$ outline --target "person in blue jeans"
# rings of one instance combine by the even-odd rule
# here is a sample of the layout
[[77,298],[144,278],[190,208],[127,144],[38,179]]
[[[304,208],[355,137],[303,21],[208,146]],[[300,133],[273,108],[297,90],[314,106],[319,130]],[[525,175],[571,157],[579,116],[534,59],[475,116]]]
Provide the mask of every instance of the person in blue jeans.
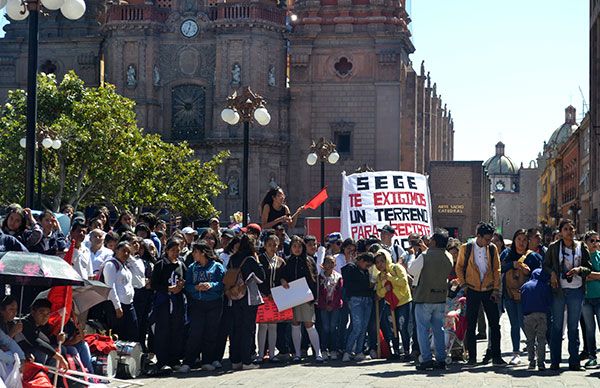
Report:
[[218,361],[216,352],[217,346],[217,333],[220,325],[223,307],[223,300],[224,286],[222,282],[225,270],[222,264],[217,261],[213,249],[203,241],[192,244],[192,256],[194,261],[187,270],[185,276],[185,291],[188,298],[188,312],[190,323],[189,337],[186,341],[184,363],[179,370],[180,373],[189,373],[201,353],[202,355],[201,369],[205,371],[213,371],[219,365],[214,361]]
[[351,361],[351,354],[355,351],[354,361],[361,361],[365,359],[363,352],[363,347],[373,304],[373,286],[370,281],[369,269],[374,263],[374,255],[368,252],[358,255],[356,263],[350,263],[343,267],[342,272],[343,280],[349,307],[352,324],[352,329],[348,336],[345,352],[342,361],[347,362]]
[[572,220],[566,219],[559,224],[560,238],[549,246],[544,261],[544,271],[550,274],[550,280],[553,292],[551,340],[550,344],[551,362],[550,370],[560,370],[564,311],[566,305],[567,313],[568,344],[569,356],[569,369],[573,371],[584,370],[580,364],[579,349],[579,336],[578,329],[584,297],[584,281],[587,275],[591,272],[589,251],[585,244],[574,240],[575,228]]
[[542,258],[538,253],[528,250],[528,244],[527,231],[524,229],[518,229],[513,236],[511,248],[506,250],[501,257],[501,272],[503,276],[503,301],[510,321],[512,346],[513,356],[509,364],[513,365],[517,365],[521,364],[520,353],[520,335],[521,331],[524,327],[524,319],[521,302],[520,293],[520,288],[529,278],[532,271],[542,266]]
[[590,252],[591,272],[586,278],[585,288],[586,288],[585,298],[582,311],[586,329],[584,335],[588,350],[589,358],[585,365],[586,368],[597,367],[596,326],[596,321],[600,327],[600,235],[595,231],[589,231],[584,235],[584,240]]
[[[409,266],[408,272],[419,281],[414,287],[412,296],[415,307],[415,318],[417,329],[417,333],[421,354],[416,366],[416,370],[421,370],[446,369],[446,359],[445,339],[443,330],[448,284],[448,278],[453,268],[453,260],[451,255],[446,249],[448,242],[448,232],[444,229],[436,228],[429,242],[429,249],[417,257]],[[433,358],[429,336],[430,330],[433,334],[435,350],[435,363]]]
[[342,277],[335,269],[335,259],[328,255],[323,258],[322,271],[319,277],[319,298],[317,307],[320,311],[321,320],[319,336],[321,339],[322,354],[324,359],[330,358],[335,361],[338,357],[337,351],[336,336],[340,310],[343,305],[342,295],[343,281]]

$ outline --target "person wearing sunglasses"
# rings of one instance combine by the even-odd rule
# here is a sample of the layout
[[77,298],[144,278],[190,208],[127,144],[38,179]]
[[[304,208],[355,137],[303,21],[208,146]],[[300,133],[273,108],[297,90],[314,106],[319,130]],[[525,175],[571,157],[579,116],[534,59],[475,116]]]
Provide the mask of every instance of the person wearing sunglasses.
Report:
[[584,235],[584,240],[589,250],[592,272],[587,276],[585,284],[586,288],[582,313],[585,324],[585,329],[584,338],[587,344],[588,351],[589,355],[588,360],[585,365],[586,368],[592,368],[597,366],[596,347],[596,321],[600,327],[600,235],[595,231],[589,231]]

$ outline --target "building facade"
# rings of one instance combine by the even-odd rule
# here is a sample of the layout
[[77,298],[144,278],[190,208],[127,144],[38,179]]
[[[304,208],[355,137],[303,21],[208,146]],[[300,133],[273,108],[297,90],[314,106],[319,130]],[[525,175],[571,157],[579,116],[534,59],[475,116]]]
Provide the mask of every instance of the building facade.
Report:
[[[454,128],[452,116],[423,65],[416,72],[408,57],[414,50],[408,28],[410,21],[404,0],[301,0],[289,4],[267,0],[250,1],[164,0],[130,0],[123,4],[90,2],[85,17],[77,21],[67,21],[57,13],[41,18],[40,49],[40,70],[60,76],[73,68],[90,87],[112,82],[120,93],[135,100],[138,123],[147,131],[161,134],[164,139],[174,142],[187,141],[202,160],[226,148],[232,153],[218,172],[229,188],[215,202],[225,218],[241,208],[242,124],[231,126],[219,119],[227,96],[240,87],[248,85],[265,98],[272,120],[266,127],[251,125],[249,172],[250,217],[257,221],[260,201],[270,186],[280,185],[287,191],[290,208],[303,203],[319,190],[319,171],[305,162],[311,140],[326,137],[336,142],[341,159],[335,166],[326,166],[331,199],[327,205],[327,215],[338,215],[341,192],[341,170],[352,171],[366,163],[372,168],[425,172],[431,160],[452,160]],[[27,22],[13,22],[5,27],[6,35],[0,42],[0,99],[4,100],[9,89],[26,87]]]
[[517,229],[534,227],[538,225],[537,214],[537,183],[539,176],[539,171],[536,162],[532,161],[528,166],[517,166],[505,153],[505,144],[499,141],[496,145],[495,154],[483,164],[490,178],[490,191],[493,197],[492,208],[492,217],[498,231],[502,233],[505,238],[511,238]]
[[597,166],[600,166],[600,0],[590,0],[590,53],[589,57],[590,61],[590,74],[589,78],[590,84],[590,100],[589,105],[590,111],[589,134],[590,141],[589,164],[591,167],[589,177],[590,205],[590,228],[594,230],[598,230],[600,226],[600,216],[599,212],[600,206],[600,171]]
[[540,179],[540,209],[539,216],[540,222],[554,228],[558,225],[561,219],[569,218],[575,221],[578,232],[582,233],[589,229],[597,228],[597,214],[594,215],[592,180],[596,169],[592,168],[592,160],[594,156],[592,152],[591,139],[590,113],[586,114],[580,124],[576,123],[575,116],[576,112],[574,107],[570,106],[565,109],[565,123],[555,130],[549,140],[544,143],[544,149],[538,158],[542,172]]
[[464,240],[475,235],[476,226],[480,221],[491,222],[492,218],[490,204],[490,179],[482,161],[432,161],[429,166],[429,179],[431,195],[433,226],[448,229],[450,236]]

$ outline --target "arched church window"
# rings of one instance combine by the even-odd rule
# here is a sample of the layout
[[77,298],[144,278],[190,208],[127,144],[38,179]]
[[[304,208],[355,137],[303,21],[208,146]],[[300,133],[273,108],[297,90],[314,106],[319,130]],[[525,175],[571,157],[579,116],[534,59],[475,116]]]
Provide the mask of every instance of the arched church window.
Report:
[[172,89],[172,126],[173,130],[172,135],[172,140],[181,140],[196,141],[204,138],[205,120],[205,107],[206,103],[205,88],[197,85],[181,85]]

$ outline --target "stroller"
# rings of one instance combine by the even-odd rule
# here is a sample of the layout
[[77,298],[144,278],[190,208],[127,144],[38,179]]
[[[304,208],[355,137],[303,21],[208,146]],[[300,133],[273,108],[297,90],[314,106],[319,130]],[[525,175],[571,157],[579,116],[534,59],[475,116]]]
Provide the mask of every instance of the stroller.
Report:
[[448,298],[446,305],[446,313],[444,325],[446,349],[447,356],[445,361],[447,365],[451,364],[453,360],[465,360],[465,345],[464,340],[467,329],[466,306],[466,298],[463,290],[460,290],[454,298]]

